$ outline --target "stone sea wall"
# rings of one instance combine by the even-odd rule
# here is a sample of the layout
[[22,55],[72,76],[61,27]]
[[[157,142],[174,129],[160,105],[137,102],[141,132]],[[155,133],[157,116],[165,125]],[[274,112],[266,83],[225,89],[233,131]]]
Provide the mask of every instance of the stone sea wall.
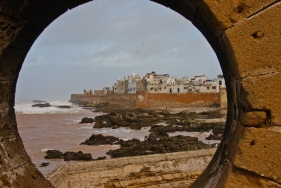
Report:
[[210,149],[208,150],[203,150],[162,154],[151,155],[132,157],[128,157],[98,161],[80,163],[63,165],[57,168],[48,178],[55,187],[62,188],[76,188],[81,187],[85,188],[100,187],[154,187],[172,186],[173,187],[186,187],[192,183],[201,173],[206,167],[212,158],[216,150],[217,149]]
[[162,107],[166,105],[168,107],[183,107],[187,104],[191,104],[208,103],[219,103],[220,101],[220,94],[218,93],[195,93],[197,94],[189,93],[182,93],[178,94],[148,94],[148,107],[154,107],[152,108],[158,107]]
[[106,102],[113,104],[118,104],[124,107],[150,108],[165,107],[184,107],[191,104],[206,103],[219,103],[221,97],[220,93],[202,93],[194,94],[190,93],[172,94],[150,94],[146,91],[139,91],[135,94],[118,94],[96,95],[72,94],[70,101],[74,102],[78,102],[87,103],[90,105]]

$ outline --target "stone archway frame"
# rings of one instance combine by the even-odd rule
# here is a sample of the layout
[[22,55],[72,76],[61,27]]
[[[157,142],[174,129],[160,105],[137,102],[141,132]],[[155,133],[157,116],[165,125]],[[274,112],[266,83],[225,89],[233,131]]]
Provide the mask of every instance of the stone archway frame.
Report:
[[[281,68],[281,22],[280,18],[281,12],[281,2],[277,0],[172,0],[152,0],[177,12],[189,20],[198,28],[208,41],[214,50],[220,62],[226,80],[228,97],[228,114],[224,137],[213,159],[205,171],[195,182],[191,187],[241,187],[245,185],[251,187],[281,187],[281,147],[279,143],[281,136],[281,112],[280,108],[281,78],[280,72]],[[25,0],[14,1],[2,0],[0,4],[0,126],[1,185],[11,187],[51,187],[50,183],[42,175],[31,162],[30,157],[26,154],[20,137],[18,133],[14,108],[15,90],[19,72],[25,57],[32,44],[43,30],[54,20],[66,11],[89,1],[90,0],[43,0],[39,1]]]

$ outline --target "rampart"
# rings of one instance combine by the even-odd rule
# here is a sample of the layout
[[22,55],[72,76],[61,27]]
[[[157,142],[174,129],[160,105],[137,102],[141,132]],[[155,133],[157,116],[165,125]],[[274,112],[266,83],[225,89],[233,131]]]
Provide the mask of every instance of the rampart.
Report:
[[146,91],[138,91],[137,94],[118,94],[96,95],[71,94],[70,102],[85,103],[91,105],[106,102],[113,104],[118,104],[124,107],[150,108],[154,108],[166,106],[167,107],[183,107],[186,105],[202,103],[220,103],[220,93],[202,93],[194,94],[190,93],[168,94],[150,94]]
[[115,95],[117,94],[98,95],[90,95],[76,94],[72,94],[71,97],[70,101],[76,103],[84,103],[87,105],[92,105],[101,103],[106,102],[113,104],[118,104],[122,106],[123,107],[135,107],[136,105],[136,96],[132,94],[121,94]]
[[208,150],[203,150],[163,154],[149,155],[145,156],[129,157],[99,161],[63,165],[57,168],[54,173],[49,176],[49,179],[54,186],[60,188],[83,187],[128,187],[132,186],[137,187],[179,187],[183,185],[186,187],[192,183],[201,173],[206,167],[217,149],[210,149]]
[[71,94],[71,98],[70,101],[72,102],[79,103],[96,104],[104,102],[106,102],[106,96],[100,96],[92,95],[76,94]]
[[166,106],[167,107],[182,107],[186,105],[187,104],[209,103],[219,103],[220,101],[220,94],[218,93],[180,93],[178,94],[148,94],[148,107],[149,107],[153,108]]

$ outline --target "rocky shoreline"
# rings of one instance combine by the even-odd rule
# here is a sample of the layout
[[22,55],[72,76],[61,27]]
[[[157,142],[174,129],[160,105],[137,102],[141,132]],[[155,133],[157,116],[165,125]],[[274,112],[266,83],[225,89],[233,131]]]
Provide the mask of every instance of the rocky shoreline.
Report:
[[[106,153],[112,158],[116,158],[133,156],[168,153],[173,152],[197,150],[214,148],[218,144],[207,144],[199,141],[197,137],[185,136],[181,135],[171,136],[167,133],[182,132],[206,132],[211,133],[204,139],[211,140],[221,140],[224,132],[224,122],[205,122],[205,120],[212,119],[224,118],[224,114],[221,114],[219,110],[213,110],[198,112],[183,111],[172,113],[167,110],[155,109],[157,110],[145,109],[123,109],[118,105],[104,103],[86,108],[94,112],[103,112],[104,114],[94,117],[85,117],[79,122],[82,123],[93,124],[93,128],[107,128],[116,129],[123,127],[134,130],[139,130],[145,127],[150,127],[150,134],[142,141],[134,138],[129,140],[123,140],[117,137],[111,136],[105,136],[101,134],[94,134],[90,137],[80,144],[83,145],[95,146],[102,145],[119,145],[120,149],[110,150]],[[48,150],[45,159],[54,159],[54,158],[67,160],[101,160],[106,158],[105,156],[94,159],[92,158],[91,154],[85,154],[80,151],[78,152],[69,152],[63,153],[56,150]]]
[[[105,140],[110,144],[116,144],[121,145],[119,149],[107,151],[107,154],[114,158],[143,155],[167,153],[173,152],[197,150],[214,148],[218,144],[206,144],[201,141],[199,141],[197,137],[183,136],[181,135],[169,137],[168,133],[179,131],[184,132],[212,132],[206,139],[213,140],[221,140],[224,132],[224,122],[217,122],[211,123],[201,122],[200,120],[223,118],[224,115],[218,110],[208,111],[204,111],[199,113],[182,111],[177,113],[172,113],[166,110],[134,109],[116,109],[117,106],[106,104],[98,104],[95,111],[107,112],[107,114],[101,115],[94,118],[83,118],[81,122],[95,123],[93,127],[96,128],[110,128],[115,129],[121,127],[125,127],[136,130],[139,130],[144,127],[151,127],[149,136],[146,136],[145,140],[141,141],[137,139],[123,140],[118,138],[104,137],[101,135],[93,135],[81,144],[93,145],[104,144]],[[163,122],[166,125],[156,125]]]

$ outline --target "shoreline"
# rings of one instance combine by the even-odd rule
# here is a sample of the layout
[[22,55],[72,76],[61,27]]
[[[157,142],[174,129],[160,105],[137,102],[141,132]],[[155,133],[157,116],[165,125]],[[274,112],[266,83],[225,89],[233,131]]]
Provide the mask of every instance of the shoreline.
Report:
[[[33,162],[45,176],[53,171],[57,164],[58,165],[80,162],[78,161],[71,161],[66,163],[62,160],[44,160],[45,153],[40,150],[48,148],[60,150],[64,152],[69,151],[77,152],[81,150],[84,153],[92,153],[93,158],[102,157],[110,149],[117,149],[121,146],[113,145],[87,146],[81,146],[80,143],[84,141],[93,134],[114,135],[116,136],[121,135],[124,140],[129,140],[135,137],[141,138],[149,135],[148,131],[151,127],[146,127],[141,130],[135,130],[124,128],[113,129],[111,128],[93,129],[94,124],[80,124],[78,123],[84,116],[93,117],[106,114],[102,112],[92,112],[89,110],[84,110],[80,107],[78,113],[59,113],[43,114],[45,113],[37,114],[17,114],[18,127],[26,149]],[[53,141],[58,140],[60,141],[49,146],[47,144],[53,136]],[[42,162],[50,162],[49,167],[39,167]],[[183,108],[185,109],[190,111],[196,107]],[[178,108],[173,111],[178,113],[182,108]],[[201,132],[196,132],[197,135],[192,136],[200,136]],[[204,106],[203,110],[209,108]],[[162,109],[154,109],[158,111]],[[207,121],[215,121],[210,119]],[[46,137],[50,134],[50,138]],[[37,141],[33,142],[35,138]],[[200,119],[195,121],[201,121]],[[173,132],[168,134],[174,134]]]

